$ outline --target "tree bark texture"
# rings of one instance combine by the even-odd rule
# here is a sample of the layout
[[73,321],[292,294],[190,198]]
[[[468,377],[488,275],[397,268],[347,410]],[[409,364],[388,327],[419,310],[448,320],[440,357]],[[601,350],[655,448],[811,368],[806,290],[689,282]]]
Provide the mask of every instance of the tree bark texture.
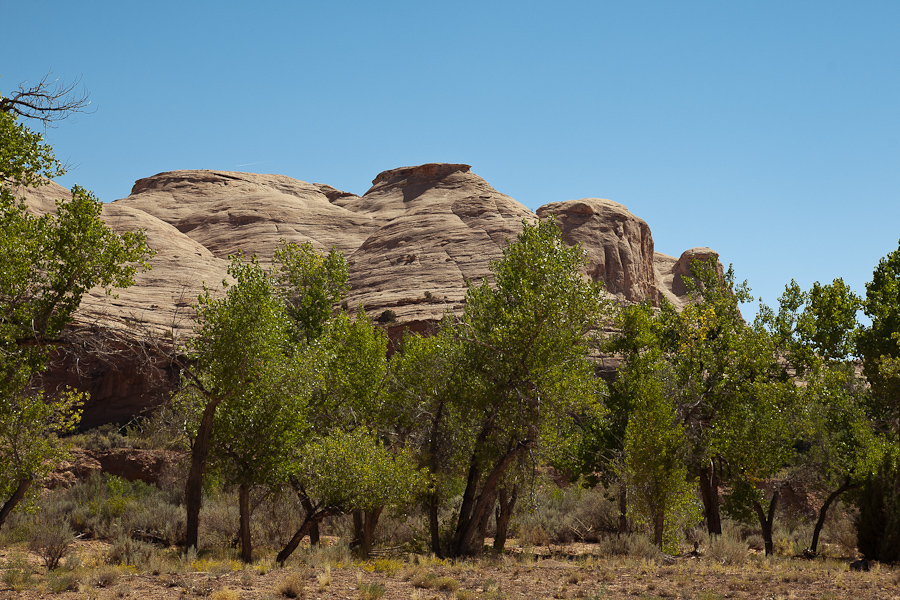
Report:
[[654,515],[654,521],[653,525],[654,529],[654,543],[658,548],[662,549],[663,545],[665,518],[665,512],[664,508],[658,508]]
[[244,563],[248,564],[252,562],[252,551],[250,525],[250,486],[241,483],[238,490],[239,498],[240,530],[241,554],[241,559]]
[[627,502],[627,486],[620,482],[618,500],[619,517],[618,526],[619,531],[617,532],[621,535],[628,533]]
[[202,500],[202,482],[209,450],[215,411],[221,399],[217,399],[206,404],[192,450],[191,467],[188,476],[185,490],[186,516],[186,526],[185,549],[198,546],[199,517]]
[[428,504],[429,518],[429,525],[431,540],[432,552],[439,558],[444,558],[444,554],[442,550],[440,541],[439,518],[439,498],[436,491],[430,495]]
[[719,487],[719,478],[713,465],[700,469],[699,478],[701,497],[704,507],[704,514],[706,522],[709,535],[722,535],[721,522],[718,487]]
[[766,556],[772,555],[774,551],[774,546],[772,537],[772,533],[775,511],[779,497],[780,491],[775,491],[770,501],[768,513],[765,513],[759,502],[754,502],[753,507],[759,519],[762,531]]
[[380,516],[383,511],[383,506],[372,510],[357,510],[353,511],[354,530],[354,539],[350,546],[355,549],[358,556],[362,558],[368,558],[371,553],[374,543],[375,536],[374,536]]
[[498,489],[498,506],[496,512],[496,520],[494,542],[493,546],[495,551],[503,551],[508,535],[508,527],[517,499],[518,486],[515,483],[510,494],[505,486]]
[[[320,535],[318,522],[316,522],[311,525],[309,532],[310,542],[311,546],[318,546],[320,543]],[[314,513],[314,508],[308,497],[301,497],[301,505],[308,516]]]
[[483,546],[484,538],[480,539],[481,545],[476,538],[484,517],[484,513],[493,507],[496,489],[503,475],[514,460],[533,446],[533,441],[519,442],[509,450],[493,468],[481,488],[481,493],[476,496],[476,491],[480,477],[480,472],[475,465],[473,459],[457,526],[451,544],[450,555],[454,557],[477,554]]
[[825,522],[829,508],[836,499],[845,492],[854,489],[860,488],[862,485],[861,483],[851,484],[849,477],[840,487],[829,495],[825,501],[819,512],[818,518],[814,530],[810,550],[813,554],[817,554],[817,547],[820,534]]
[[283,549],[276,555],[276,562],[283,567],[285,562],[296,549],[303,538],[307,535],[314,524],[317,525],[330,516],[341,514],[341,509],[334,507],[329,507],[312,513],[308,513],[302,525]]
[[12,511],[25,496],[32,484],[34,479],[32,475],[19,480],[16,488],[13,493],[0,510],[0,528],[1,528]]

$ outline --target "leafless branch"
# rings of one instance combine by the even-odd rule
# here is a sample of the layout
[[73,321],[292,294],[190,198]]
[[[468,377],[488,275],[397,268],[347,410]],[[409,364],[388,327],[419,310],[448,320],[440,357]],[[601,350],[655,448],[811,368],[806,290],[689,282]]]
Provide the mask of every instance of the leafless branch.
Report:
[[51,80],[51,73],[47,73],[37,84],[31,85],[27,82],[21,83],[17,91],[13,92],[9,97],[0,96],[0,112],[11,112],[26,118],[34,119],[43,123],[45,127],[53,127],[55,122],[66,120],[75,113],[82,112],[87,112],[90,104],[89,93],[81,84],[80,77],[71,83],[65,83],[57,79]]

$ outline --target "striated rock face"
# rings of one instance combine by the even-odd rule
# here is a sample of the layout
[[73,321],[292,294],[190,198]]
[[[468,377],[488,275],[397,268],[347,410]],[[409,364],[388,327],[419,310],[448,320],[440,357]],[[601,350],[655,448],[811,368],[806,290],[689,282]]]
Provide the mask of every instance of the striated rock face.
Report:
[[199,170],[162,173],[136,182],[130,196],[113,204],[138,209],[171,225],[217,257],[224,259],[242,250],[246,253],[257,253],[262,259],[270,259],[280,241],[300,243],[309,241],[321,249],[337,248],[346,254],[352,253],[379,225],[368,215],[351,212],[332,203],[328,196],[340,198],[343,193],[328,186],[310,184],[283,176]]
[[349,258],[351,290],[348,299],[351,307],[362,305],[375,319],[385,310],[393,310],[401,323],[420,323],[439,320],[446,310],[459,309],[466,292],[466,281],[477,282],[489,274],[489,262],[501,257],[503,247],[521,231],[523,219],[534,220],[534,214],[518,202],[496,191],[481,178],[471,173],[469,165],[430,164],[384,171],[373,182],[373,187],[361,197],[346,197],[336,200],[341,207],[376,218],[381,224]]
[[[616,202],[592,198],[547,204],[534,212],[493,188],[464,164],[428,164],[389,170],[379,174],[362,197],[320,183],[312,184],[281,176],[215,171],[171,171],[137,181],[129,197],[104,205],[102,217],[116,231],[143,229],[157,254],[151,261],[153,270],[138,275],[136,285],[111,297],[97,291],[87,294],[71,330],[77,343],[58,354],[43,381],[49,389],[69,384],[92,393],[82,423],[88,427],[111,421],[124,421],[165,400],[179,377],[169,359],[173,344],[191,335],[194,315],[192,305],[205,284],[215,291],[220,290],[230,255],[242,251],[268,262],[279,242],[311,242],[319,249],[339,248],[349,258],[351,290],[347,298],[351,311],[362,305],[373,319],[390,309],[398,319],[387,328],[394,339],[405,329],[426,332],[448,311],[460,312],[468,282],[477,282],[489,275],[489,264],[522,229],[522,222],[557,215],[566,243],[581,243],[589,256],[588,275],[605,283],[607,291],[623,302],[666,299],[681,307],[686,301],[681,275],[689,272],[691,258],[715,255],[710,249],[691,249],[677,259],[655,252],[649,226]],[[56,198],[68,198],[68,191],[54,183],[36,190],[26,190],[26,200],[36,214],[54,210]]]
[[581,243],[588,257],[587,274],[595,281],[604,281],[606,291],[623,301],[638,302],[648,297],[656,301],[656,280],[653,261],[654,253],[653,239],[648,226],[643,220],[636,217],[620,204],[606,199],[588,198],[544,205],[537,210],[537,215],[542,219],[555,214],[561,228],[564,241],[571,245]]

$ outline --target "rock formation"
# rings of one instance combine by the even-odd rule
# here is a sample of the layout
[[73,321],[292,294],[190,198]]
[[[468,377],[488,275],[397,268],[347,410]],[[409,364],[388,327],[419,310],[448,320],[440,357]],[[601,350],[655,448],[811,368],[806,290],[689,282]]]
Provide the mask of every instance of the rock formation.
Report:
[[[145,229],[150,246],[156,249],[151,271],[137,275],[136,285],[111,297],[98,291],[86,296],[73,327],[84,339],[84,352],[75,359],[69,351],[60,352],[45,380],[49,387],[75,383],[92,394],[84,415],[85,426],[125,419],[164,400],[178,377],[161,350],[190,335],[193,325],[192,305],[204,284],[218,291],[231,255],[240,251],[268,261],[281,241],[309,242],[323,251],[335,246],[349,257],[351,290],[347,299],[351,310],[361,306],[375,319],[390,309],[398,320],[388,327],[393,336],[405,329],[425,331],[448,311],[459,312],[468,284],[489,276],[489,264],[521,230],[522,222],[556,215],[567,243],[581,243],[588,256],[587,276],[604,281],[607,291],[621,302],[637,302],[648,298],[657,305],[663,297],[680,307],[686,300],[680,276],[688,272],[691,258],[716,254],[708,249],[691,249],[677,259],[655,252],[649,226],[615,201],[591,198],[551,203],[534,212],[498,191],[463,164],[430,164],[389,170],[378,175],[362,197],[322,184],[310,184],[283,176],[214,171],[173,171],[138,180],[127,198],[104,205],[102,216],[114,230]],[[34,212],[52,211],[55,199],[68,197],[68,191],[55,184],[26,192],[26,199]]]
[[537,209],[537,215],[542,219],[554,214],[560,225],[564,241],[571,245],[580,243],[584,249],[588,258],[587,274],[595,281],[604,281],[606,291],[625,302],[639,302],[648,297],[656,301],[656,279],[654,269],[654,246],[649,227],[643,220],[636,217],[620,204],[606,199],[587,198],[547,204]]

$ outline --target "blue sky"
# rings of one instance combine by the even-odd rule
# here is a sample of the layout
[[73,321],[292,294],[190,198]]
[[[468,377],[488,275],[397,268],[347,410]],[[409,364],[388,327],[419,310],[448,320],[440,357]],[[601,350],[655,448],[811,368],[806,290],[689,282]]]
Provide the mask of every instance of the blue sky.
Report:
[[84,185],[106,202],[129,195],[134,180],[168,170],[203,168],[281,174],[362,194],[382,170],[430,162],[463,162],[498,189],[533,209],[548,202],[598,196],[618,201],[650,225],[657,250],[675,256],[692,246],[710,246],[770,305],[793,277],[804,287],[841,277],[861,293],[879,259],[898,246],[900,219],[900,2],[671,2],[360,2],[171,2],[0,0],[0,94],[48,73],[67,81],[80,78],[91,94],[93,111],[46,132],[59,157],[75,166],[59,183]]

